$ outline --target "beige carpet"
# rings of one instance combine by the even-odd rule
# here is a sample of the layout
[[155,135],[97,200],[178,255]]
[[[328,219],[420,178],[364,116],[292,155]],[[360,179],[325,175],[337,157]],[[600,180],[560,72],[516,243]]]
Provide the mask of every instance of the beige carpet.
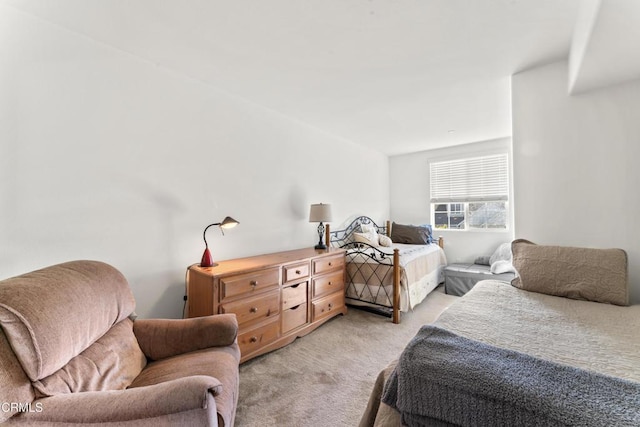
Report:
[[389,362],[396,358],[422,325],[434,321],[457,297],[446,295],[439,288],[427,297],[413,312],[403,313],[402,323],[394,326],[388,318],[350,307],[347,315],[334,318],[305,337],[299,338],[288,346],[246,362],[240,366],[240,393],[235,426],[357,426],[364,410],[377,375]]

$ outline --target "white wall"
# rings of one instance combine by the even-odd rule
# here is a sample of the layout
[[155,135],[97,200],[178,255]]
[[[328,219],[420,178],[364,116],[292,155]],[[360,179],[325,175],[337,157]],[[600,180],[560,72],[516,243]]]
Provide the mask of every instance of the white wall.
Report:
[[515,186],[515,209],[517,236],[542,244],[607,248],[616,247],[626,250],[629,258],[629,270],[633,301],[640,303],[640,229],[638,215],[640,211],[640,168],[638,164],[640,151],[640,80],[572,96],[567,95],[567,63],[561,62],[520,73],[513,77],[512,88],[514,178]]
[[569,93],[577,94],[623,82],[629,82],[640,78],[640,55],[638,55],[638,40],[640,40],[640,2],[631,0],[581,0],[572,41],[569,62]]
[[[431,223],[430,212],[430,187],[429,162],[466,157],[471,157],[498,152],[510,151],[510,138],[503,138],[496,140],[486,141],[433,150],[425,151],[390,157],[389,165],[390,185],[390,205],[391,219],[396,222],[406,224],[420,224]],[[473,262],[475,258],[486,255],[490,256],[501,243],[508,242],[513,239],[513,225],[508,230],[500,231],[472,231],[450,230],[434,230],[434,236],[442,236],[445,240],[445,252],[449,263],[466,262]]]
[[[388,217],[388,160],[383,155],[332,136],[115,49],[8,8],[0,8],[0,264],[0,279],[71,259],[99,259],[118,267],[130,281],[141,317],[181,317],[185,268],[199,261],[203,251],[202,232],[206,225],[230,215],[242,223],[223,237],[217,229],[209,229],[208,238],[215,260],[221,260],[317,244],[316,224],[307,223],[310,203],[332,203],[336,224],[350,215],[365,213],[380,221]],[[360,186],[346,177],[368,177]]]

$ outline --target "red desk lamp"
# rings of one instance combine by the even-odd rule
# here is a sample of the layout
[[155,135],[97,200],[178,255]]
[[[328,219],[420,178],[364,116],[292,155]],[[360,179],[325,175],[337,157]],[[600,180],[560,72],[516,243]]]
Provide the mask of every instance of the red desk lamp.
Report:
[[203,267],[212,267],[218,264],[214,263],[208,244],[206,238],[206,233],[208,229],[212,226],[218,225],[220,228],[223,235],[224,235],[224,229],[232,228],[239,224],[239,222],[228,216],[221,222],[215,223],[209,225],[205,228],[203,233],[203,237],[205,244],[205,250],[203,254],[200,266]]

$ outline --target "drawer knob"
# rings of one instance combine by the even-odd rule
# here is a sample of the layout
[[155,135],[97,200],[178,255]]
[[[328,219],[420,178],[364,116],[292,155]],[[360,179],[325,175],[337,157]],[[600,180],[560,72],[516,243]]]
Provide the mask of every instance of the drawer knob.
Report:
[[250,310],[251,313],[257,313],[258,309],[257,307],[251,307]]
[[299,270],[295,270],[295,274],[300,275],[301,273],[301,271]]
[[254,343],[258,341],[258,338],[256,336],[252,336],[249,341],[252,343]]
[[329,261],[328,266],[332,266],[332,262],[330,262]]
[[328,306],[329,311],[332,307],[333,306],[332,303],[329,303]]
[[258,281],[254,280],[252,280],[251,282],[250,280],[250,284],[252,287],[256,287],[258,285]]
[[331,280],[330,282],[329,280],[328,285],[331,286],[332,284]]

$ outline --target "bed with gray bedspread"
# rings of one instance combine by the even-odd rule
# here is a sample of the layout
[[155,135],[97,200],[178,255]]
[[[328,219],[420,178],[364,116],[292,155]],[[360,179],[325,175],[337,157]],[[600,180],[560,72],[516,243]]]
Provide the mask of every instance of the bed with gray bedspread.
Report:
[[[638,392],[640,385],[640,305],[624,307],[524,291],[503,282],[482,281],[445,311],[433,325],[455,337],[446,352],[435,355],[451,372],[437,374],[442,376],[439,386],[432,382],[432,393],[428,394],[414,383],[409,386],[409,397],[405,394],[402,399],[419,402],[424,407],[411,415],[405,414],[405,424],[447,426],[513,425],[491,412],[482,413],[479,401],[462,400],[453,390],[454,385],[461,390],[470,385],[471,395],[489,397],[490,393],[503,393],[505,406],[511,406],[509,417],[546,417],[553,411],[570,411],[556,419],[559,424],[576,415],[575,409],[584,409],[583,400],[554,399],[560,405],[552,409],[547,398],[562,389],[554,382],[562,378],[554,374],[560,365],[577,375],[582,374],[586,385],[595,378],[602,385],[609,379],[610,400],[595,404],[594,408],[612,413],[621,412],[620,416],[591,417],[589,423],[579,421],[564,423],[568,425],[640,425],[640,408]],[[396,371],[396,364],[402,365],[402,356],[380,373],[360,426],[401,426],[401,413],[393,407],[393,380],[386,382]],[[553,376],[539,377],[530,366],[512,366],[510,371],[504,369],[514,355],[522,355],[542,371],[554,372]],[[452,343],[456,340],[474,349],[467,358]],[[554,425],[550,420],[516,425]],[[508,388],[501,391],[486,384],[487,380]],[[428,368],[405,365],[406,373]],[[389,405],[382,401],[382,392],[385,385],[387,389]],[[423,354],[420,358],[414,352],[409,359],[431,358]],[[482,370],[493,373],[481,380]],[[565,376],[566,386],[575,380]],[[406,388],[395,397],[408,392]],[[433,345],[432,339],[423,340]],[[506,372],[512,372],[510,381]],[[507,396],[515,399],[509,403]]]
[[360,426],[389,426],[404,425],[469,426],[498,425],[564,425],[611,426],[640,425],[640,305],[629,306],[628,262],[625,250],[544,246],[520,239],[510,243],[517,277],[512,282],[482,281],[447,309],[432,326],[425,328],[407,348],[397,363],[393,363],[380,373]]

